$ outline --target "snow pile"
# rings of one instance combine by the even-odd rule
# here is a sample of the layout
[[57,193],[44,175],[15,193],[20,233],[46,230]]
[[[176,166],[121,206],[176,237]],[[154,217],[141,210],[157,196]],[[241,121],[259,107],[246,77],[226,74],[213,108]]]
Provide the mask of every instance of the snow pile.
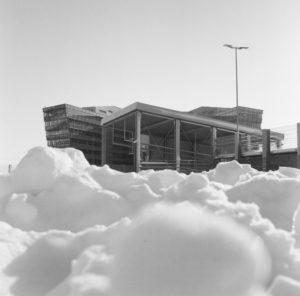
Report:
[[300,283],[289,278],[284,277],[282,276],[278,276],[275,280],[270,289],[270,293],[274,296],[280,296],[284,295],[293,296],[299,296],[300,287]]
[[287,230],[291,230],[293,225],[293,216],[297,207],[300,202],[300,179],[291,178],[270,173],[257,175],[246,181],[238,184],[230,189],[226,190],[226,193],[230,201],[235,202],[239,200],[243,202],[258,204],[262,216],[268,218],[276,227]]
[[[217,217],[188,203],[175,206],[160,205],[145,211],[136,219],[123,237],[117,241],[114,258],[109,271],[112,295],[171,295],[175,296],[184,295],[255,295],[265,281],[269,270],[267,255],[261,240],[232,221],[221,217]],[[239,232],[239,236],[234,235]]]
[[238,182],[240,178],[248,173],[248,174],[252,174],[258,172],[252,168],[249,164],[240,164],[236,161],[230,161],[232,162],[223,163],[219,163],[216,168],[215,170],[211,170],[208,174],[210,180],[219,182],[225,184],[233,185]]
[[39,147],[31,149],[11,174],[0,174],[0,260],[1,278],[0,295],[17,296],[92,296],[96,295],[111,296],[175,296],[179,295],[234,296],[267,296],[300,295],[300,190],[300,170],[283,168],[276,172],[259,172],[247,165],[240,164],[235,161],[219,164],[215,169],[208,172],[185,175],[172,170],[158,171],[149,170],[138,173],[123,173],[112,170],[108,166],[98,167],[89,165],[81,152],[71,148],[60,150]]

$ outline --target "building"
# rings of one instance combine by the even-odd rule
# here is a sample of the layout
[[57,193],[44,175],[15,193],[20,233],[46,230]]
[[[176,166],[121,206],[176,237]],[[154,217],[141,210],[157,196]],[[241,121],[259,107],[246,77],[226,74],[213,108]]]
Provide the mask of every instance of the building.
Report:
[[[102,120],[102,164],[106,163],[115,169],[123,171],[136,171],[148,169],[175,169],[182,172],[201,171],[213,168],[217,159],[230,159],[236,156],[236,147],[240,148],[241,153],[255,150],[260,152],[262,148],[262,130],[250,126],[240,125],[240,145],[235,144],[237,125],[235,123],[193,113],[194,112],[182,112],[137,102],[118,111]],[[282,135],[276,135],[272,132],[271,140],[276,141],[282,139]]]
[[[195,109],[190,112],[182,112],[137,102],[121,109],[116,107],[89,107],[81,108],[65,104],[44,108],[44,114],[48,146],[57,147],[73,147],[82,151],[89,162],[97,165],[106,164],[115,169],[126,172],[150,169],[175,169],[182,172],[201,171],[214,167],[216,162],[220,160],[237,158],[240,153],[262,150],[262,131],[260,127],[263,110],[241,107],[248,115],[246,122],[242,121],[239,126],[240,138],[239,146],[236,142],[237,125],[231,117],[220,114],[222,108],[212,108],[208,107]],[[271,133],[271,142],[278,143],[283,139],[283,135]],[[222,116],[222,120],[218,117]]]
[[240,106],[232,108],[211,107],[203,106],[190,111],[191,114],[199,116],[206,116],[217,119],[234,123],[238,122],[237,121],[237,109],[239,116],[239,123],[242,125],[258,129],[261,129],[263,110],[246,107]]
[[58,148],[73,147],[82,151],[89,162],[96,165],[101,165],[101,119],[120,109],[113,106],[107,106],[103,108],[99,107],[87,107],[83,108],[77,107],[67,104],[61,104],[54,106],[43,108],[45,126],[47,143],[48,146]]

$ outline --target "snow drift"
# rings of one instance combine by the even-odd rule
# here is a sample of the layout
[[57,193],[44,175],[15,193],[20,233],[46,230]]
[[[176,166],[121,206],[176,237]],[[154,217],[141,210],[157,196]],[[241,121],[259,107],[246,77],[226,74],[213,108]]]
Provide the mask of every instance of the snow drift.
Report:
[[0,226],[1,276],[0,295],[23,296],[90,296],[94,295],[115,296],[159,296],[200,295],[213,296],[300,295],[300,194],[300,170],[283,168],[275,172],[260,172],[247,165],[235,162],[221,163],[212,171],[186,175],[171,170],[159,171],[150,170],[137,173],[122,173],[111,169],[107,166],[99,167],[89,165],[80,151],[70,148],[61,150],[42,147],[37,147],[30,150],[11,174],[0,174]]

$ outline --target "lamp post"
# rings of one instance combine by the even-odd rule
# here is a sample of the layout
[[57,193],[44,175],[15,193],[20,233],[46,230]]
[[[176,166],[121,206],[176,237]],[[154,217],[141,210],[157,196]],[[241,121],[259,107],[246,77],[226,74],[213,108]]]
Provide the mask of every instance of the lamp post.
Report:
[[224,46],[230,48],[230,49],[234,49],[235,53],[235,65],[236,91],[236,112],[237,118],[236,123],[237,129],[235,145],[235,159],[237,159],[238,161],[240,150],[240,146],[239,127],[239,106],[238,87],[238,66],[237,51],[240,50],[244,49],[248,49],[250,47],[239,46],[235,46],[228,44],[224,44]]

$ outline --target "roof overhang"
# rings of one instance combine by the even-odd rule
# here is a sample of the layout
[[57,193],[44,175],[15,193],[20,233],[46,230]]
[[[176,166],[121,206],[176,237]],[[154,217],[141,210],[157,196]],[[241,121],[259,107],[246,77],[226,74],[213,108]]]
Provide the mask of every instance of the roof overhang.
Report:
[[[107,117],[102,119],[102,125],[107,125],[112,122],[119,119],[126,115],[135,111],[138,111],[168,118],[177,119],[188,122],[207,126],[212,127],[216,127],[224,130],[233,131],[233,132],[237,130],[237,124],[228,122],[200,115],[196,116],[188,113],[160,107],[142,103],[136,102],[123,108]],[[262,129],[256,129],[241,125],[239,127],[240,132],[245,133],[262,136]]]

